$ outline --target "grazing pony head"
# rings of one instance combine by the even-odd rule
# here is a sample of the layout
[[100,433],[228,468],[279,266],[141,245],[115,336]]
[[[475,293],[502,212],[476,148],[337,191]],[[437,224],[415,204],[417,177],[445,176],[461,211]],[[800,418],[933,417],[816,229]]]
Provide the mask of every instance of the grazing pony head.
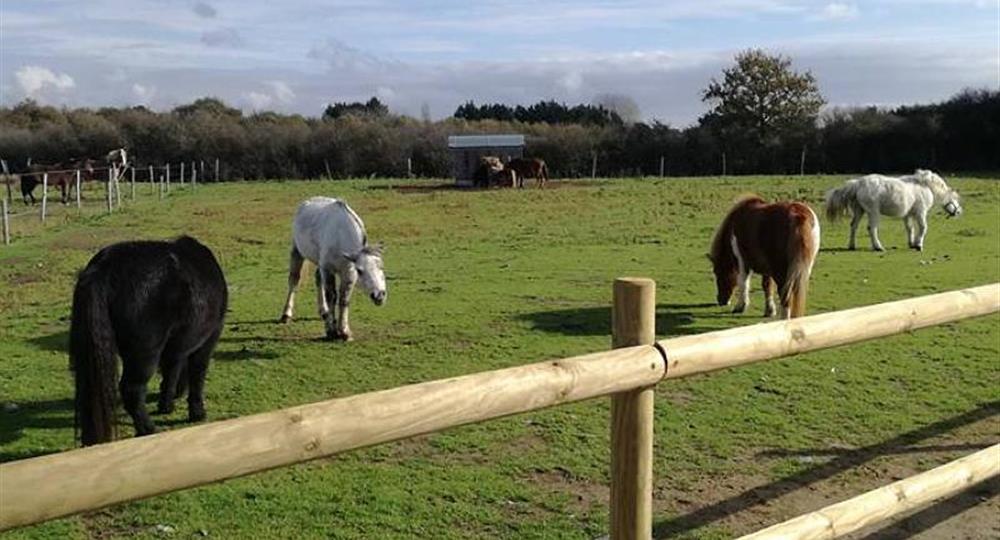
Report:
[[382,305],[386,301],[387,293],[383,264],[382,253],[384,248],[380,245],[372,247],[366,244],[360,251],[354,254],[342,254],[345,258],[353,264],[358,275],[361,285],[369,292],[369,296],[376,305]]
[[736,287],[738,278],[738,262],[734,253],[732,244],[734,232],[733,227],[733,216],[736,211],[748,204],[764,201],[759,196],[751,194],[740,197],[722,221],[715,234],[707,257],[712,262],[717,288],[717,303],[721,306],[728,305]]
[[949,189],[946,194],[942,197],[944,210],[946,211],[949,217],[956,217],[962,214],[963,210],[961,206],[959,194],[954,189]]

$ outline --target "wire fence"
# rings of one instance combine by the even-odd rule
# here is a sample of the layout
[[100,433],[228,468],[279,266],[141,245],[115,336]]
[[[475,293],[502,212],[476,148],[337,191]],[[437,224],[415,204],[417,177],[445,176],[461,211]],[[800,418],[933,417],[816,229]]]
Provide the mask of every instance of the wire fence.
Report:
[[[0,183],[4,185],[0,205],[3,244],[8,245],[20,238],[28,237],[52,223],[63,223],[87,216],[113,213],[141,199],[165,200],[173,190],[195,190],[198,183],[205,180],[205,161],[192,161],[176,164],[119,167],[115,166],[93,167],[82,169],[57,169],[19,174],[0,174]],[[219,161],[215,159],[212,181],[219,182]]]

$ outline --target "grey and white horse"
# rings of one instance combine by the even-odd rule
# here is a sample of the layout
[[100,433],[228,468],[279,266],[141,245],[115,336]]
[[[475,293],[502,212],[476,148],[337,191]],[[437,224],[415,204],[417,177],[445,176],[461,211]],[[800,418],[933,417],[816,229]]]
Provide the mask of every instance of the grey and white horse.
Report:
[[918,169],[914,174],[896,178],[875,174],[848,180],[844,186],[829,191],[826,196],[826,211],[828,219],[832,221],[849,209],[852,215],[848,249],[856,249],[856,231],[862,216],[867,213],[868,229],[873,251],[885,251],[878,237],[879,215],[903,218],[909,245],[913,249],[922,250],[927,230],[927,214],[937,201],[951,218],[963,213],[957,192],[950,188],[939,175],[927,170]]
[[[360,217],[342,200],[325,197],[313,197],[300,204],[293,222],[293,239],[289,264],[288,295],[280,322],[287,322],[293,317],[294,297],[304,259],[316,265],[317,298],[319,314],[324,319],[327,339],[352,340],[348,317],[350,300],[354,285],[359,281],[368,292],[375,305],[383,305],[387,296],[381,246],[369,246],[364,225]],[[336,305],[336,316],[330,310],[332,305]]]

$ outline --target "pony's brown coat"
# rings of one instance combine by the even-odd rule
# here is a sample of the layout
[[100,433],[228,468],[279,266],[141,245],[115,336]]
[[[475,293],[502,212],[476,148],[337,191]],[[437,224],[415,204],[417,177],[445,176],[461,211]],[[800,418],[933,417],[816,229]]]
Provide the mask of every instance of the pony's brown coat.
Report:
[[[814,212],[802,202],[782,202],[769,204],[757,195],[749,195],[738,201],[723,220],[713,240],[710,255],[717,276],[734,276],[739,262],[732,248],[732,239],[735,235],[737,247],[748,270],[763,275],[766,295],[769,288],[768,280],[773,279],[778,288],[781,302],[792,318],[805,315],[808,283],[814,256],[818,249],[813,236],[813,227],[817,226]],[[726,291],[720,290],[720,301]]]

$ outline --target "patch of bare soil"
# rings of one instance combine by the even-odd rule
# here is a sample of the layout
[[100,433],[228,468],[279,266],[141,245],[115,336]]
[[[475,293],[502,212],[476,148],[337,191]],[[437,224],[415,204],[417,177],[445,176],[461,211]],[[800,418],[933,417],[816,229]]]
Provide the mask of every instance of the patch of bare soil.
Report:
[[[804,466],[798,471],[775,481],[758,474],[734,475],[703,479],[681,492],[671,488],[669,474],[659,474],[654,490],[654,514],[677,516],[654,523],[654,538],[666,538],[693,533],[699,528],[710,525],[722,526],[735,534],[743,535],[850,498],[944,464],[994,444],[998,433],[997,416],[1000,412],[996,403],[988,403],[973,411],[932,424],[867,447],[855,448],[832,444],[825,448],[801,449],[773,449],[753,451],[734,459],[747,462],[747,470],[758,470],[780,460],[795,459]],[[879,540],[918,538],[923,540],[986,539],[1000,538],[1000,479],[980,484],[953,498],[935,503],[889,521],[858,532],[845,538]]]

